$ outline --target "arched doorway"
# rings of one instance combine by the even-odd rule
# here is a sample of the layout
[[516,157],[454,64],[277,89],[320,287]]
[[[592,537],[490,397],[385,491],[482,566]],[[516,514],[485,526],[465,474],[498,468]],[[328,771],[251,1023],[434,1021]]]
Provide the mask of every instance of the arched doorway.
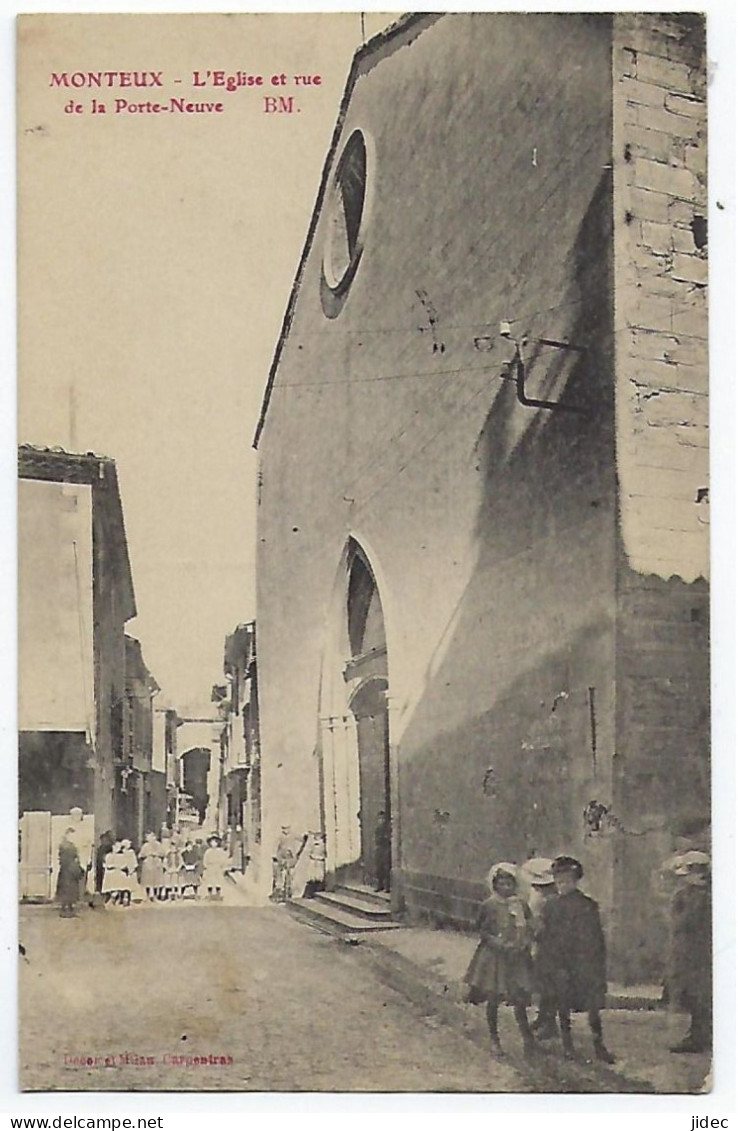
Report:
[[[388,887],[391,863],[390,828],[392,801],[390,742],[387,700],[389,688],[387,651],[384,616],[378,585],[368,556],[356,540],[350,539],[345,549],[337,585],[333,610],[333,630],[325,659],[321,707],[322,761],[321,787],[329,872],[338,883],[348,881]],[[377,835],[380,822],[385,830]]]
[[181,783],[183,792],[189,800],[187,803],[196,814],[200,825],[205,821],[209,800],[208,785],[208,776],[210,768],[211,753],[209,749],[202,747],[198,747],[187,750],[181,755],[182,773]]
[[389,873],[391,866],[391,848],[389,842],[389,831],[391,815],[389,740],[386,696],[387,680],[382,678],[372,678],[360,685],[350,701],[350,707],[355,719],[359,768],[359,817],[362,879],[373,886],[388,890]]

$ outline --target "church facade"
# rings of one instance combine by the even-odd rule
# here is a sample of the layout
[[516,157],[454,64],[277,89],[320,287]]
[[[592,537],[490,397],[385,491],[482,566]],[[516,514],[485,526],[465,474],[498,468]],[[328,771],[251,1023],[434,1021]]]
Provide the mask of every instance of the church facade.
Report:
[[491,863],[566,852],[582,858],[587,890],[602,904],[614,977],[634,981],[659,974],[665,939],[665,913],[653,891],[653,873],[682,831],[709,823],[708,545],[704,27],[693,15],[465,14],[408,16],[359,50],[351,70],[254,438],[261,458],[257,572],[264,886],[281,825],[326,833],[328,880],[374,881],[377,821],[391,822],[392,905],[411,915],[462,928],[471,924]]

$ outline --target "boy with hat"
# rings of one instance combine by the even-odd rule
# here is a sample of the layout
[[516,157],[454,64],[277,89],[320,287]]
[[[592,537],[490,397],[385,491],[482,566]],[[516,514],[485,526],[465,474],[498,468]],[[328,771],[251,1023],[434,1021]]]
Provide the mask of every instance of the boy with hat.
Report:
[[555,1038],[559,1034],[556,1025],[556,1002],[553,993],[553,974],[547,962],[546,950],[540,948],[539,941],[544,925],[544,911],[549,900],[558,898],[552,868],[553,861],[548,858],[534,857],[521,866],[521,875],[530,890],[529,905],[532,917],[533,939],[532,953],[533,963],[533,987],[538,996],[539,1004],[537,1017],[531,1024],[531,1029],[540,1040]]
[[574,857],[560,856],[553,860],[552,872],[558,897],[548,902],[543,909],[542,928],[539,938],[539,955],[551,980],[552,995],[558,1014],[564,1052],[567,1057],[572,1057],[574,1052],[571,1034],[571,1012],[587,1012],[596,1059],[611,1065],[615,1059],[604,1044],[600,1011],[604,1007],[606,990],[606,962],[605,943],[597,903],[578,890],[578,883],[583,875],[583,866]]

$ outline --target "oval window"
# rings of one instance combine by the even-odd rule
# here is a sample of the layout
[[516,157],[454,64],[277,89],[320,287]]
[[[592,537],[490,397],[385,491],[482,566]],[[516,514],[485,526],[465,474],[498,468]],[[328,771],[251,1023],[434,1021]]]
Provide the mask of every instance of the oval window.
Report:
[[335,296],[345,294],[356,272],[363,248],[363,239],[367,209],[367,184],[368,162],[367,143],[362,132],[355,129],[346,143],[333,179],[327,215],[327,227],[323,263],[324,281]]

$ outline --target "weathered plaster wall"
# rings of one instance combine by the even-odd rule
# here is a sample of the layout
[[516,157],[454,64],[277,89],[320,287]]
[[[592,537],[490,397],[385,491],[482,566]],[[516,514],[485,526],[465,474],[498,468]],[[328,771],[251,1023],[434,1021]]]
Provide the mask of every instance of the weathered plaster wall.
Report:
[[[306,263],[261,442],[262,480],[259,533],[258,598],[266,845],[270,848],[284,819],[299,830],[313,827],[318,811],[317,766],[321,666],[340,600],[335,599],[341,553],[349,534],[360,541],[377,575],[386,620],[392,740],[398,768],[399,873],[410,905],[457,918],[449,893],[481,882],[493,858],[568,850],[585,855],[590,888],[609,907],[609,845],[584,840],[581,816],[596,777],[608,783],[614,740],[615,499],[612,368],[610,20],[599,16],[456,16],[430,21],[415,41],[397,46],[358,77],[342,129],[343,140],[357,127],[371,136],[376,159],[364,255],[340,315],[325,317],[319,287],[326,225],[321,217]],[[514,347],[497,335],[501,319],[513,319],[513,334],[531,339],[526,351],[529,395],[572,402],[581,412],[552,412],[519,405],[507,369]],[[597,755],[592,752],[589,688],[595,689]],[[572,342],[580,352],[541,346],[538,337]],[[562,71],[562,55],[579,63]],[[497,783],[483,787],[490,766]]]
[[18,490],[19,700],[19,730],[80,732],[91,740],[95,732],[93,658],[92,559],[92,497],[89,485],[20,479]]

